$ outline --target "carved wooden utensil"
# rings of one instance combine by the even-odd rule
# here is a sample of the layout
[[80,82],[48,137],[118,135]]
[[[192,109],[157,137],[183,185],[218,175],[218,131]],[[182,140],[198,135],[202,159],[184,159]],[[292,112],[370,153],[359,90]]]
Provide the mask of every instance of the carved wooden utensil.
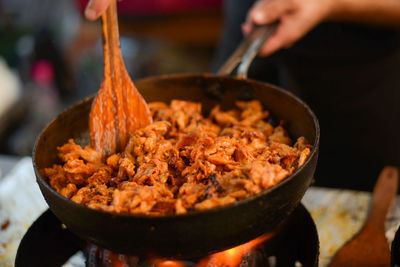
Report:
[[103,14],[101,18],[102,22],[102,26],[104,57],[104,76],[102,84],[98,93],[92,105],[90,115],[89,124],[92,148],[101,153],[103,157],[113,154],[124,149],[128,141],[129,135],[135,130],[151,123],[152,119],[149,109],[145,101],[136,88],[129,76],[124,64],[120,48],[116,2],[117,1],[113,0],[109,7]]
[[344,267],[349,266],[390,266],[390,252],[388,243],[385,237],[385,226],[386,216],[390,205],[396,195],[398,188],[399,173],[397,167],[386,166],[380,174],[374,189],[369,213],[365,223],[360,232],[344,245],[334,256],[329,266],[334,267],[339,266]]

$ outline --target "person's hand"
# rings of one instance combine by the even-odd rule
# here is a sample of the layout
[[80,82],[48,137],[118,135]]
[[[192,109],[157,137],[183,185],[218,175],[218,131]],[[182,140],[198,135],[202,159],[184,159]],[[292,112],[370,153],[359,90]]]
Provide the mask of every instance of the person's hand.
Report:
[[291,46],[300,39],[321,22],[329,17],[333,11],[333,6],[335,1],[327,0],[259,0],[249,11],[247,20],[242,27],[244,34],[248,34],[252,30],[252,25],[256,24],[259,25],[268,24],[279,20],[280,22],[276,31],[264,44],[260,51],[260,56],[267,56],[283,48],[287,48]]
[[107,8],[110,5],[111,1],[112,0],[90,0],[88,4],[85,9],[85,17],[89,20],[95,20],[100,17],[100,16]]

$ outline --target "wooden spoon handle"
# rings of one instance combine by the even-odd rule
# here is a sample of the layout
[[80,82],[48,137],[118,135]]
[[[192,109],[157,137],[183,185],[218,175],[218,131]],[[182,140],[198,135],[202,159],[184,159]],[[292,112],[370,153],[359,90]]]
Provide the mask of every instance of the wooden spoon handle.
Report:
[[103,158],[118,152],[123,151],[129,140],[130,136],[134,131],[151,123],[152,121],[151,113],[146,103],[134,85],[127,72],[121,54],[119,38],[117,12],[116,1],[112,0],[111,4],[102,16],[102,24],[104,55],[104,76],[102,84],[98,93],[92,105],[89,122],[91,141],[92,147],[101,154]]
[[379,176],[373,192],[373,197],[370,209],[366,223],[369,224],[375,224],[383,226],[386,220],[386,216],[391,203],[397,194],[398,186],[399,172],[397,168],[390,166],[386,166],[382,171]]
[[114,69],[121,62],[116,62],[117,60],[120,61],[122,57],[120,49],[120,45],[118,25],[118,21],[116,1],[112,0],[109,6],[106,11],[102,14],[101,19],[102,23],[103,45],[105,65],[104,68],[105,68],[104,73],[109,72]]
[[126,108],[129,95],[126,94],[127,88],[126,82],[132,83],[126,71],[121,52],[120,47],[118,24],[117,8],[116,1],[112,0],[108,8],[101,16],[102,22],[103,43],[104,57],[104,78],[102,86],[107,96],[103,101],[109,103],[102,106],[107,109],[111,108],[114,110],[104,110],[100,112],[105,116],[109,129],[106,129],[107,133],[106,140],[102,140],[106,148],[107,154],[112,154],[119,150],[124,148],[128,140],[127,124],[127,115]]

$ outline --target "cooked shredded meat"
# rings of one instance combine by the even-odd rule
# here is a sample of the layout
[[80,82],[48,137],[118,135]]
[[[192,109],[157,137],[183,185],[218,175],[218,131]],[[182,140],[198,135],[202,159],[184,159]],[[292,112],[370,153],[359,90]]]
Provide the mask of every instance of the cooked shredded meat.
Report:
[[268,123],[269,111],[264,111],[259,101],[237,102],[238,109],[222,111],[219,106],[214,107],[207,119],[201,115],[201,104],[185,101],[173,100],[169,106],[164,103],[156,102],[149,104],[155,122],[133,133],[127,146],[124,151],[102,160],[100,154],[88,146],[83,148],[70,139],[68,143],[58,148],[58,155],[64,164],[45,169],[45,173],[51,186],[59,193],[77,203],[96,209],[112,212],[138,214],[180,214],[195,210],[203,210],[229,204],[259,193],[275,185],[290,175],[305,162],[310,154],[310,146],[304,137],[300,137],[294,145],[282,125],[275,127]]

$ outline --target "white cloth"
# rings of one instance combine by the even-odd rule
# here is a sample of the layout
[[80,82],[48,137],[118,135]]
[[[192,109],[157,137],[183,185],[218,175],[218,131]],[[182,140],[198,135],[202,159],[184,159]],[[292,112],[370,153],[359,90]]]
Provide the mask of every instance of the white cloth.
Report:
[[[29,156],[21,159],[11,171],[4,177],[0,181],[0,266],[5,267],[14,266],[15,258],[18,246],[23,236],[29,227],[48,207],[43,197],[37,184],[33,169],[32,160]],[[8,227],[2,228],[3,225]]]
[[12,107],[13,103],[14,105],[21,96],[21,90],[20,81],[17,75],[10,70],[7,65],[5,61],[0,57],[0,119],[4,115],[7,110]]

